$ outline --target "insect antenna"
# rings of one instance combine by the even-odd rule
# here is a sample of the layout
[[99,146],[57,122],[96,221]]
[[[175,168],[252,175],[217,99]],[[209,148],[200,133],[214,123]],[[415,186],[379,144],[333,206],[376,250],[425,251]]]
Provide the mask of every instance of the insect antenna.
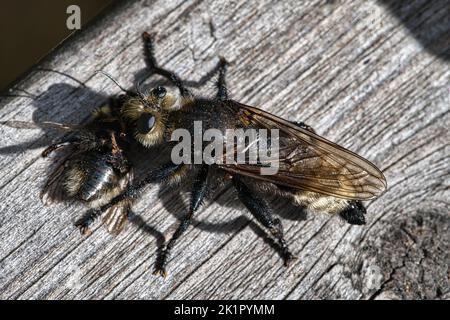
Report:
[[76,82],[82,86],[86,88],[87,87],[85,83],[70,75],[64,72],[56,70],[44,68],[37,68],[36,71],[47,72],[55,73],[61,75],[62,75]]
[[[19,97],[35,100],[38,98],[37,96],[30,93],[23,89],[17,88],[10,88],[6,94],[0,94],[0,97],[6,98],[9,97]],[[13,93],[15,92],[23,92],[21,93]]]
[[[135,87],[136,93],[140,100],[145,104],[147,104],[147,100],[146,97],[141,88],[142,88],[142,82],[145,80],[143,80],[136,82]],[[157,105],[152,105],[153,108],[160,109]]]
[[110,80],[118,87],[124,92],[127,94],[128,94],[132,93],[130,91],[125,89],[119,84],[117,80],[114,79],[111,75],[107,73],[102,70],[98,70],[94,72],[96,73],[94,74],[101,74],[106,77]]
[[[17,88],[9,88],[8,93],[2,94],[4,93],[0,94],[0,97],[18,97],[27,98],[33,100],[34,100],[38,99],[39,95],[35,95],[30,93],[23,89]],[[70,75],[64,72],[56,70],[45,68],[37,68],[33,71],[38,72],[45,72],[54,73],[65,76],[66,77],[76,82],[82,86],[82,87],[87,88],[86,84],[85,83]],[[14,91],[19,92],[23,92],[21,93],[14,93]]]
[[141,89],[142,81],[138,81],[140,82],[137,82],[135,86],[136,92],[140,98],[145,100],[145,96],[142,91]]

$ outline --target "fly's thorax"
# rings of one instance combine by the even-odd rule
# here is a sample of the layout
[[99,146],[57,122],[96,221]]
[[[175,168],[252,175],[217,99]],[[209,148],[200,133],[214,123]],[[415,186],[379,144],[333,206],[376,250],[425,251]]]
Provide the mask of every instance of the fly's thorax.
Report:
[[[172,109],[168,117],[168,125],[173,129],[185,129],[189,131],[192,136],[200,130],[203,135],[205,131],[213,129],[219,131],[224,135],[228,129],[237,129],[238,127],[235,120],[235,115],[233,114],[224,106],[222,101],[210,99],[196,98],[197,99],[192,99],[183,104],[181,108],[176,109]],[[197,132],[193,131],[197,128]]]

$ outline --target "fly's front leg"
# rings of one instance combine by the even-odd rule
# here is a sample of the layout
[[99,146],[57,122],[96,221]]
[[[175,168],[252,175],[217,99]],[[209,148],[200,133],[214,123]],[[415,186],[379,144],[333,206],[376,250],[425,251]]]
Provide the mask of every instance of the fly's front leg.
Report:
[[252,214],[263,226],[267,228],[274,238],[277,240],[280,247],[285,266],[288,267],[292,261],[295,258],[289,249],[285,240],[282,225],[280,220],[272,217],[272,213],[270,208],[265,200],[259,197],[253,192],[237,177],[233,177],[233,183],[238,193],[239,198]]
[[225,58],[221,57],[215,67],[202,76],[200,80],[194,81],[184,81],[185,85],[192,87],[199,88],[204,85],[210,80],[217,74],[219,75],[218,80],[216,83],[219,92],[217,93],[216,97],[225,101],[228,97],[227,92],[225,85],[225,78],[226,70],[228,63]]
[[178,227],[165,247],[162,252],[156,264],[156,267],[154,273],[156,275],[160,275],[166,278],[167,274],[165,268],[172,249],[177,241],[180,237],[187,229],[191,223],[192,218],[195,212],[200,206],[205,195],[207,190],[208,175],[209,167],[208,165],[202,165],[200,170],[194,182],[191,196],[191,200],[189,210],[187,214],[183,218]]
[[90,226],[101,216],[102,212],[102,211],[96,209],[92,209],[87,212],[79,219],[75,222],[75,226],[79,229],[81,234],[86,236],[91,234]]
[[192,97],[192,93],[185,87],[188,85],[197,87],[203,85],[218,72],[217,91],[217,98],[221,100],[228,100],[228,91],[226,87],[225,77],[228,64],[225,58],[221,57],[216,67],[205,75],[200,80],[195,82],[191,81],[183,81],[179,76],[172,72],[159,66],[154,54],[154,42],[152,36],[145,32],[142,34],[144,45],[144,51],[147,67],[152,73],[158,74],[164,77],[177,87],[183,97],[188,98]]
[[191,98],[192,94],[185,86],[183,80],[177,75],[175,73],[163,68],[159,67],[154,54],[154,42],[152,37],[149,33],[145,32],[142,35],[144,46],[144,51],[145,59],[147,67],[151,73],[157,74],[163,76],[179,89],[181,95],[185,98]]

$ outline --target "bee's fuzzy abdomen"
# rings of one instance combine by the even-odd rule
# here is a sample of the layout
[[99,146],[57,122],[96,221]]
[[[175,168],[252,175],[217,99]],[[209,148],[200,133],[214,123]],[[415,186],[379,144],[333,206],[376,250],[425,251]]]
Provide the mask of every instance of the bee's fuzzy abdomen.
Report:
[[117,175],[111,165],[107,160],[107,155],[103,155],[98,152],[89,152],[84,154],[77,159],[74,159],[72,164],[66,173],[67,179],[65,185],[66,190],[69,196],[75,196],[82,200],[87,202],[95,200],[101,196],[102,192],[111,187],[117,179]]
[[116,174],[113,169],[111,165],[107,161],[107,156],[99,153],[91,153],[87,158],[85,162],[87,167],[84,169],[88,172],[86,182],[80,187],[79,194],[81,199],[87,201],[91,201],[99,197],[102,192],[106,189],[110,188],[116,178]]

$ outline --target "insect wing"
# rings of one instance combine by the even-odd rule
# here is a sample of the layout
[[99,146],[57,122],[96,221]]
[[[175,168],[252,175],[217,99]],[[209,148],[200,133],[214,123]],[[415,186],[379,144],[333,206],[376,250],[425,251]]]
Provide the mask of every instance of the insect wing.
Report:
[[[128,220],[128,216],[131,206],[131,200],[124,200],[119,202],[106,210],[102,220],[107,230],[110,234],[117,235],[123,230],[126,225]],[[132,168],[130,168],[130,171],[123,177],[119,183],[120,190],[125,190],[132,181],[134,177],[134,172]]]
[[18,121],[10,120],[12,121],[8,121],[0,122],[1,125],[4,125],[12,128],[21,129],[38,129],[47,128],[56,129],[62,131],[77,131],[82,129],[83,127],[79,125],[70,124],[66,124],[53,122],[44,122],[38,123],[22,121]]
[[123,230],[127,222],[128,217],[129,205],[128,203],[124,203],[120,202],[107,210],[102,220],[107,230],[110,234],[117,235]]
[[336,144],[331,142],[316,134],[260,109],[244,105],[231,100],[228,105],[238,117],[238,121],[246,127],[262,129],[279,129],[279,157],[268,164],[279,169],[272,175],[261,175],[262,164],[254,164],[240,163],[219,165],[224,169],[230,172],[252,177],[260,180],[264,180],[275,184],[319,193],[346,199],[363,200],[368,200],[376,198],[384,192],[387,186],[385,177],[379,169],[369,161],[350,151]]

